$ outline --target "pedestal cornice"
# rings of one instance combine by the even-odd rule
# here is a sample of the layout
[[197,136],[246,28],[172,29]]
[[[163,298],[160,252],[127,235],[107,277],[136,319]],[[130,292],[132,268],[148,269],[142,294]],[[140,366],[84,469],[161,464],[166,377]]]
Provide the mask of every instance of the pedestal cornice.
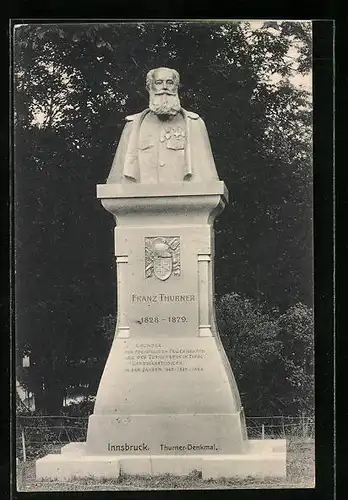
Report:
[[228,200],[228,191],[223,181],[213,181],[209,183],[194,183],[182,182],[167,184],[107,184],[97,185],[97,198],[101,200],[103,207],[115,217],[118,225],[136,226],[140,223],[145,223],[156,214],[156,224],[168,224],[173,217],[177,218],[178,215],[183,215],[186,220],[181,222],[188,224],[211,223],[215,216],[223,210]]

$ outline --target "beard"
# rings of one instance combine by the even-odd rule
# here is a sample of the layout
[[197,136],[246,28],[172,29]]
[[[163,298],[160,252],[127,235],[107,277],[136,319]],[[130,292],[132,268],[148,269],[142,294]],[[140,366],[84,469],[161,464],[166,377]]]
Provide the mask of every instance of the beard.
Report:
[[180,101],[179,97],[177,93],[172,94],[165,92],[156,93],[154,92],[150,92],[150,96],[149,105],[150,110],[157,115],[176,115],[180,111],[181,107]]

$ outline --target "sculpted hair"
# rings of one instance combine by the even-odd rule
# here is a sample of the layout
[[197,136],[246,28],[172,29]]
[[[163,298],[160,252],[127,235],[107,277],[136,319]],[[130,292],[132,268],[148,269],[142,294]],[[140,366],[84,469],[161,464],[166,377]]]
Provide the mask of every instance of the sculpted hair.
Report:
[[147,90],[150,90],[151,83],[153,80],[154,75],[155,71],[162,70],[168,70],[172,72],[174,82],[178,87],[180,82],[180,77],[178,72],[174,69],[169,68],[165,67],[158,67],[160,68],[155,68],[149,71],[146,76],[146,86]]

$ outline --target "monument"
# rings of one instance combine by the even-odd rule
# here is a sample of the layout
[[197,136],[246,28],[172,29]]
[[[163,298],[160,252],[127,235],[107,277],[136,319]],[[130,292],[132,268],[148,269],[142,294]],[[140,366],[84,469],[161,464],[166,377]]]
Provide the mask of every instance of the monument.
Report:
[[217,330],[214,309],[214,242],[213,221],[228,201],[228,191],[218,176],[205,124],[198,114],[182,109],[178,95],[179,75],[174,69],[158,68],[148,72],[146,84],[150,97],[149,108],[126,118],[126,122],[106,184],[97,185],[97,195],[103,206],[115,219],[115,254],[117,270],[117,322],[115,335],[98,390],[93,413],[89,419],[86,443],[72,443],[62,448],[60,455],[49,455],[35,462],[37,478],[49,477],[64,480],[73,476],[117,477],[121,474],[154,474],[168,473],[184,475],[198,469],[204,478],[242,476],[286,476],[286,440],[248,440],[244,413],[235,379]]

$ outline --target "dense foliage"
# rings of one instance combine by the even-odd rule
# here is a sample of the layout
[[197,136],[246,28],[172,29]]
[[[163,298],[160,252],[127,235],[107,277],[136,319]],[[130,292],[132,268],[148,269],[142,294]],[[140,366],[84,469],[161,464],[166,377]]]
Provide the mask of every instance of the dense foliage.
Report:
[[234,293],[224,295],[217,304],[217,314],[220,334],[238,382],[244,407],[247,415],[295,415],[301,413],[309,415],[314,411],[314,362],[313,313],[311,309],[300,303],[290,307],[283,315],[277,310],[268,311],[266,305],[240,296]]
[[[218,298],[226,295],[224,308],[235,293],[267,305],[268,310],[279,307],[283,335],[279,339],[273,326],[264,319],[262,334],[270,364],[278,349],[294,349],[294,359],[289,357],[283,374],[295,384],[293,373],[302,363],[303,340],[297,323],[296,304],[305,309],[312,306],[311,117],[309,92],[293,84],[292,77],[310,71],[311,40],[309,23],[291,22],[269,22],[255,30],[246,22],[222,23],[170,23],[24,25],[16,27],[14,35],[16,291],[17,339],[19,358],[27,351],[31,357],[29,384],[36,395],[36,405],[54,413],[59,410],[66,388],[82,384],[93,394],[105,362],[110,340],[105,333],[105,318],[115,318],[115,272],[113,259],[112,220],[96,200],[95,185],[106,179],[126,115],[142,110],[148,105],[144,82],[146,71],[157,66],[175,67],[182,76],[180,95],[184,108],[200,113],[206,122],[219,174],[229,188],[231,201],[216,223],[216,293]],[[257,405],[247,382],[252,376],[262,377],[258,368],[263,351],[251,366],[250,362],[238,368],[245,394]],[[231,322],[226,328],[232,346],[235,342],[236,331]],[[230,355],[238,365],[249,356],[239,357],[231,347]],[[269,378],[261,381],[263,390],[274,391]]]

